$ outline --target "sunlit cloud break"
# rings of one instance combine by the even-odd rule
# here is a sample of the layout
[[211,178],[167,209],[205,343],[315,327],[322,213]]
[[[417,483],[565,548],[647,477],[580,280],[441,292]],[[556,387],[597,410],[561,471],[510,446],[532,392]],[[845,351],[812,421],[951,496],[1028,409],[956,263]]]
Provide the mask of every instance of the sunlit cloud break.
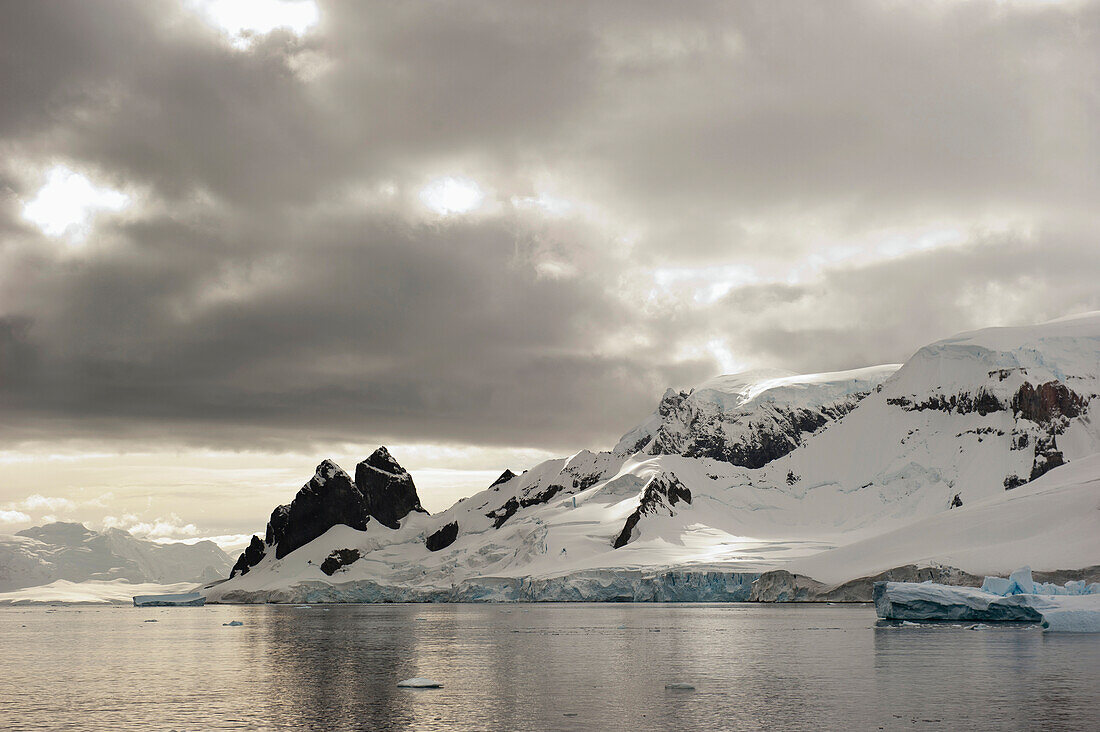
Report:
[[467,178],[447,176],[433,180],[420,191],[420,200],[430,210],[441,215],[465,213],[475,210],[481,206],[485,198],[485,194],[476,182]]
[[74,171],[63,165],[54,166],[47,174],[45,184],[34,197],[23,205],[23,218],[37,226],[48,236],[56,238],[68,235],[75,239],[82,239],[96,214],[101,211],[117,212],[125,209],[130,203],[130,196],[122,192],[94,185],[85,175]]
[[255,36],[261,36],[283,27],[297,35],[303,34],[318,23],[320,16],[317,4],[312,0],[197,0],[193,5],[206,20],[230,37],[234,46],[242,50],[248,48]]

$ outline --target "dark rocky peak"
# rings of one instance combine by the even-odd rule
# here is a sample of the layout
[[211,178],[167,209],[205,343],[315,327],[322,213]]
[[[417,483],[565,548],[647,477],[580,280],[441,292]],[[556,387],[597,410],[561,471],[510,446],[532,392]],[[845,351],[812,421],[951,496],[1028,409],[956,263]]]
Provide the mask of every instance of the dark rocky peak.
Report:
[[334,525],[344,524],[358,530],[366,530],[369,514],[363,495],[345,471],[329,459],[319,464],[314,476],[298,493],[289,506],[277,507],[273,513],[268,532],[276,549],[276,558],[281,558],[323,534]]
[[412,477],[407,471],[398,464],[385,447],[379,447],[372,455],[357,466],[354,483],[363,496],[368,514],[387,527],[394,529],[398,528],[400,520],[413,511],[427,513],[421,506]]
[[488,487],[493,488],[505,483],[516,477],[515,473],[509,469],[507,469]]
[[263,559],[265,552],[265,543],[257,536],[253,534],[250,544],[240,556],[230,572],[230,579],[238,574],[246,574],[249,570]]
[[300,489],[291,503],[276,507],[271,514],[263,542],[256,536],[234,566],[231,575],[243,574],[262,560],[270,547],[274,547],[277,560],[322,535],[335,525],[342,524],[358,530],[365,530],[372,517],[385,526],[396,529],[400,521],[412,511],[426,512],[421,506],[410,474],[398,464],[385,447],[379,447],[372,455],[357,465],[354,480],[332,460],[324,460],[317,466],[314,476]]
[[408,473],[392,456],[385,446],[380,446],[365,460],[361,462],[357,468],[357,475],[360,467],[366,466],[384,473],[395,475],[404,475]]
[[670,516],[676,515],[673,507],[682,501],[688,504],[692,503],[691,491],[672,473],[661,473],[649,481],[642,494],[638,507],[628,518],[622,530],[611,546],[616,549],[626,545],[634,537],[635,527],[644,516],[665,513]]

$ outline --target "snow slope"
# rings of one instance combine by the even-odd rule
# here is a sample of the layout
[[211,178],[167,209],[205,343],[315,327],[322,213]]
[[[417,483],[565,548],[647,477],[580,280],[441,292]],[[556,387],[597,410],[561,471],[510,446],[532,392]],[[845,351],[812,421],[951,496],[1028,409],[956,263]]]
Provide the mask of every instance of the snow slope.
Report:
[[941,512],[868,539],[792,562],[787,570],[829,583],[838,583],[854,577],[869,576],[888,569],[910,563],[956,567],[974,575],[1004,574],[1014,567],[1029,564],[1038,570],[1082,568],[1100,564],[1100,455],[1092,455],[1048,473],[1029,485],[949,511]]
[[161,544],[137,538],[120,529],[109,529],[103,532],[93,531],[78,523],[57,522],[24,530],[14,535],[0,535],[0,592],[51,583],[58,579],[70,582],[123,580],[128,582],[164,584],[182,582],[198,583],[226,576],[231,565],[229,557],[213,542]]
[[[689,392],[667,392],[655,414],[624,437],[612,452],[588,452],[550,461],[496,484],[436,515],[410,514],[394,529],[371,523],[364,532],[339,525],[279,560],[269,554],[248,572],[210,590],[210,600],[300,599],[324,590],[328,599],[555,598],[574,592],[576,599],[638,596],[638,582],[658,585],[660,597],[677,582],[695,583],[701,596],[715,597],[752,574],[778,568],[803,567],[809,575],[850,580],[877,568],[950,557],[986,572],[1007,571],[1017,564],[1066,569],[1094,564],[1087,502],[1100,466],[1090,455],[1100,452],[1100,434],[1090,411],[1100,388],[1100,312],[1034,326],[988,329],[959,335],[922,348],[903,365],[801,377],[772,372],[718,377]],[[335,551],[354,548],[360,557],[328,575],[319,566]],[[1043,539],[1068,526],[1070,549],[1041,555]],[[984,521],[992,521],[989,538],[939,547]],[[1015,549],[1006,565],[986,566],[998,541]],[[846,551],[842,548],[875,538],[881,541]],[[1035,521],[1012,520],[1032,511]],[[939,520],[936,531],[919,523]],[[866,553],[882,552],[882,562]]]

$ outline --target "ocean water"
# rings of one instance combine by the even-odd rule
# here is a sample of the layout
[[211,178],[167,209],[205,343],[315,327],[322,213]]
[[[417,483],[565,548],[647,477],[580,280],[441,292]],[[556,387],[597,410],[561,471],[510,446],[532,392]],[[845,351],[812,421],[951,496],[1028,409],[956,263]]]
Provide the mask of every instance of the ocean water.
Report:
[[[322,730],[929,730],[1100,729],[1100,636],[1043,634],[1035,628],[879,627],[869,605],[698,605],[540,604],[506,605],[210,606],[204,608],[50,607],[0,608],[0,729],[132,730],[287,729]],[[400,689],[398,680],[423,675],[445,684],[436,690]],[[692,683],[694,691],[665,689],[669,683]]]

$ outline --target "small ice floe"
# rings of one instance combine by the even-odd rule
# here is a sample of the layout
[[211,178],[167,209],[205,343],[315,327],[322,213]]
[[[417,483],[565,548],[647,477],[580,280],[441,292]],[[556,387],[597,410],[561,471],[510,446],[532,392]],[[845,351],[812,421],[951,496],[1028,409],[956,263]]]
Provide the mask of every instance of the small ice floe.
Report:
[[296,608],[294,609],[311,609],[312,605],[298,605],[294,607]]
[[401,688],[443,688],[441,683],[428,678],[420,677],[415,677],[398,682],[397,686]]
[[695,687],[691,684],[682,682],[674,682],[665,684],[665,689],[669,690],[673,690],[694,691]]
[[221,625],[226,626],[234,626],[232,627],[239,626],[243,626],[243,622],[236,620],[234,620],[227,623],[224,623]]
[[982,623],[976,623],[978,624],[971,625],[966,628],[969,630],[983,630],[988,629],[992,626]]
[[914,627],[920,627],[920,624],[915,622],[909,621],[904,621],[900,624],[903,626]]
[[617,629],[625,629],[628,627],[625,625],[621,625],[617,626]]

